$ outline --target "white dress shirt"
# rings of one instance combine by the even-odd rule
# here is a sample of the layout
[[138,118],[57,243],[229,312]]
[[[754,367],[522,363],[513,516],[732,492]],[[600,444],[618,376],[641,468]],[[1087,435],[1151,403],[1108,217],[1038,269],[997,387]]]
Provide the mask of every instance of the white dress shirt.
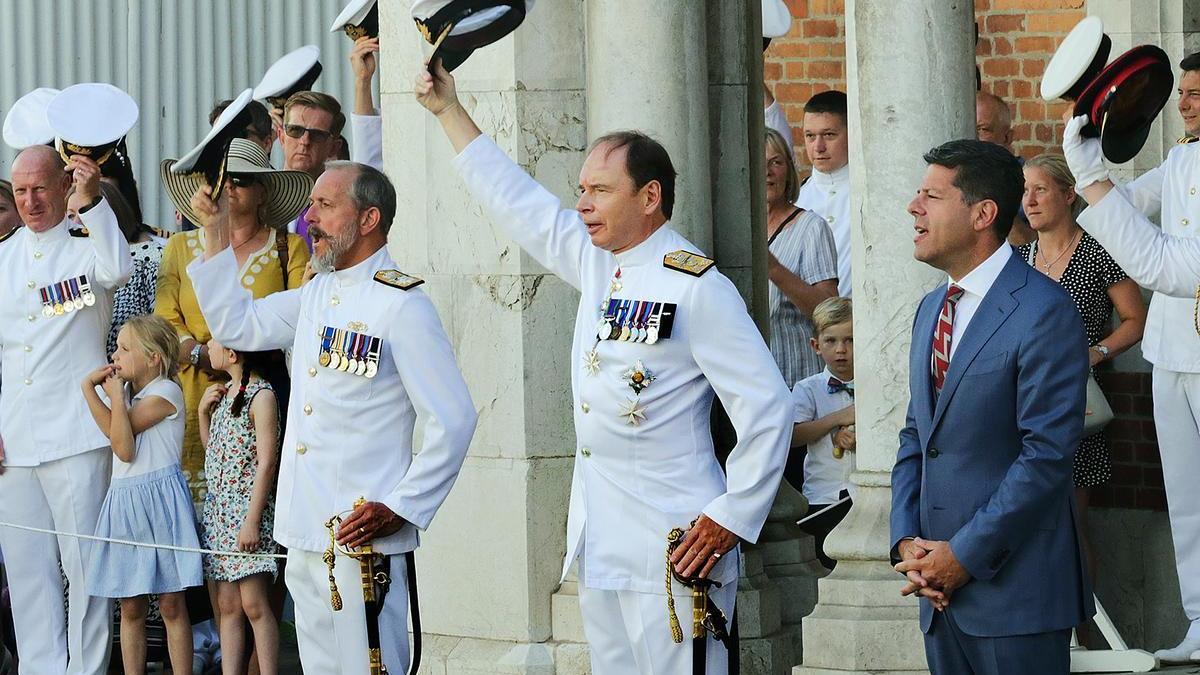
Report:
[[[0,395],[0,434],[5,444],[6,466],[30,467],[110,445],[109,441],[93,422],[80,386],[84,376],[106,363],[105,342],[110,326],[113,292],[127,280],[133,266],[128,246],[109,204],[104,200],[79,215],[89,234],[72,229],[68,219],[39,234],[21,226],[0,244],[0,348],[2,352]],[[48,317],[43,316],[42,287],[86,275],[96,302],[74,311]]]
[[[842,489],[853,493],[854,487],[850,481],[850,474],[855,470],[856,452],[846,451],[840,459],[833,456],[833,431],[808,444],[804,464],[804,477],[802,491],[810,505],[831,504],[839,501]],[[792,392],[796,424],[811,422],[840,411],[854,404],[854,398],[846,391],[829,392],[829,379],[836,379],[827,367],[823,371],[798,382]]]
[[[284,546],[316,552],[330,545],[325,520],[350,509],[357,498],[381,502],[407,522],[399,532],[371,542],[377,553],[392,554],[413,550],[418,544],[417,528],[426,529],[457,477],[474,430],[477,415],[448,340],[431,301],[420,289],[400,290],[372,279],[377,271],[396,269],[385,247],[354,267],[319,275],[300,288],[274,293],[256,301],[238,281],[236,258],[230,248],[211,259],[194,261],[188,268],[198,302],[215,339],[231,349],[253,351],[292,348],[291,389],[277,493],[274,539]],[[376,377],[370,378],[320,366],[321,332],[327,326],[383,338]],[[422,449],[414,458],[413,435],[418,415],[424,420]]]
[[[633,248],[615,255],[592,245],[578,211],[561,208],[560,200],[530,177],[485,136],[478,137],[454,161],[470,190],[507,234],[540,263],[582,293],[575,323],[571,362],[576,449],[563,576],[579,557],[582,583],[590,589],[663,593],[666,536],[673,527],[686,528],[701,512],[748,542],[755,542],[777,492],[791,431],[789,392],[736,287],[714,268],[696,276],[664,266],[664,256],[677,250],[699,250],[666,224]],[[610,298],[676,304],[672,335],[654,343],[597,339],[600,306]],[[722,470],[714,454],[709,419],[715,390],[737,431],[738,442]],[[723,583],[737,579],[737,555],[728,555],[715,566],[710,576]],[[633,391],[627,371],[638,362],[656,378],[638,394]],[[599,362],[593,372],[586,367],[584,356],[594,352]],[[632,424],[627,412],[636,404],[644,416]],[[621,271],[618,290],[610,291],[618,267]]]
[[[1088,207],[1077,220],[1138,284],[1155,291],[1150,304],[1141,346],[1144,357],[1157,367],[1177,372],[1200,373],[1200,339],[1194,326],[1195,292],[1200,279],[1200,172],[1200,142],[1173,147],[1163,164],[1124,186],[1118,186],[1096,204]],[[1146,219],[1161,212],[1161,231]]]
[[962,288],[964,292],[956,304],[953,326],[949,361],[953,361],[953,356],[973,316],[988,292],[1013,254],[1012,246],[1003,243],[993,254],[958,281],[948,278],[948,282]]
[[837,251],[838,265],[838,294],[843,297],[851,297],[852,290],[851,267],[850,178],[850,166],[846,165],[830,173],[826,173],[814,169],[806,182],[801,186],[796,205],[814,212],[824,219],[832,232]]

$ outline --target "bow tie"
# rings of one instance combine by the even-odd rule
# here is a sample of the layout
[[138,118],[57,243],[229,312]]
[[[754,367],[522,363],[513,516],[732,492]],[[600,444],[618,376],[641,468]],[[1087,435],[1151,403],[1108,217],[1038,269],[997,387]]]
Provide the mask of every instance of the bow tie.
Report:
[[849,394],[851,398],[854,398],[854,386],[853,382],[843,382],[835,377],[830,377],[827,384],[829,394],[834,394],[840,391],[843,391]]

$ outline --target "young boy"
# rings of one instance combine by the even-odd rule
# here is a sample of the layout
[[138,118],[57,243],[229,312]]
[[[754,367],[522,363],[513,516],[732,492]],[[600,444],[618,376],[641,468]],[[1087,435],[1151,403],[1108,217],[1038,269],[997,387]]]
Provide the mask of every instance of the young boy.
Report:
[[823,545],[825,538],[849,510],[849,475],[855,468],[854,452],[856,447],[853,372],[852,301],[842,296],[824,300],[815,308],[812,316],[815,336],[809,341],[827,365],[821,373],[797,382],[792,392],[796,415],[792,446],[807,445],[802,492],[810,504],[801,528],[813,535],[819,559],[830,570],[837,563],[824,554]]

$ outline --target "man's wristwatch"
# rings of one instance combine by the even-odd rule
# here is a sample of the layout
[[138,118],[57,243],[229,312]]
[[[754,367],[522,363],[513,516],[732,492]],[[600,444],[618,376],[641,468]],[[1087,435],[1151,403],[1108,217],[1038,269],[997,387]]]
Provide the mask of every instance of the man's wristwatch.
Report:
[[190,352],[189,357],[189,361],[192,366],[198,366],[202,352],[202,344],[196,343]]
[[1100,343],[1092,346],[1091,349],[1095,350],[1101,355],[1103,359],[1107,359],[1110,353],[1110,349],[1106,346]]

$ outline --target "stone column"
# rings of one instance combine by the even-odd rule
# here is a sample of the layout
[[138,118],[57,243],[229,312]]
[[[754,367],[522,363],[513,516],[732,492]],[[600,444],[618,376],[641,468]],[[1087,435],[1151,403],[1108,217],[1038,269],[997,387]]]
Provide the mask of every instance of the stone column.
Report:
[[868,671],[874,673],[917,673],[926,670],[915,599],[899,597],[901,579],[889,566],[890,475],[908,399],[908,352],[912,318],[920,297],[937,283],[941,274],[911,258],[911,218],[905,210],[926,169],[921,157],[926,150],[949,139],[974,137],[973,6],[966,1],[926,0],[898,3],[887,0],[846,0],[850,159],[854,206],[852,210],[855,317],[858,449],[855,504],[847,517],[825,542],[826,551],[840,563],[831,575],[819,581],[819,605],[804,623],[804,664],[794,672],[807,675]]
[[676,189],[676,206],[670,225],[705,252],[711,254],[713,241],[709,159],[707,36],[705,3],[670,0],[586,0],[587,62],[587,130],[589,140],[615,130],[634,129],[645,131],[665,146],[679,174]]
[[[416,103],[410,90],[425,47],[410,18],[411,1],[380,3],[382,35],[381,82],[386,168],[398,191],[398,215],[390,235],[390,250],[403,271],[422,277],[446,328],[480,414],[479,425],[463,471],[417,553],[425,640],[422,673],[555,674],[586,671],[586,653],[580,645],[561,645],[553,640],[551,596],[558,587],[574,446],[568,377],[572,328],[579,295],[520,251],[470,198],[452,166],[453,151],[435,119]],[[580,2],[542,2],[513,36],[479,51],[454,73],[463,104],[506,152],[570,206],[587,139],[584,123],[583,8]]]

